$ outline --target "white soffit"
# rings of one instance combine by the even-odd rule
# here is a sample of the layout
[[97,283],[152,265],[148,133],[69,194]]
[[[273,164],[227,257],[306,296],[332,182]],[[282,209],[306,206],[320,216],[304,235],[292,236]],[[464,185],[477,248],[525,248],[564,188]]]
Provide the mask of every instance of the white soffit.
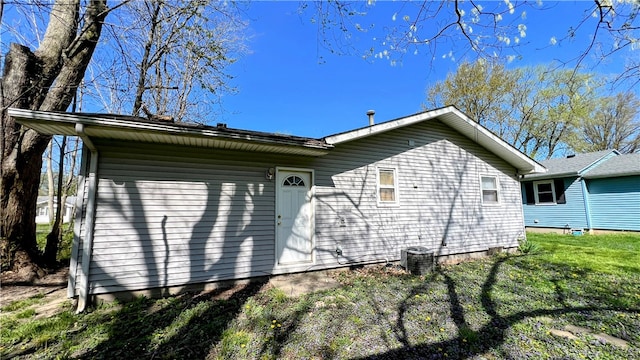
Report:
[[90,137],[108,139],[133,141],[226,149],[231,150],[265,152],[311,156],[319,156],[327,154],[331,147],[317,140],[291,136],[236,130],[226,128],[218,130],[214,127],[193,127],[181,126],[171,123],[125,120],[112,115],[89,115],[37,111],[18,109],[9,109],[8,113],[18,122],[43,134],[76,136],[75,125],[79,123],[85,125],[85,133]]

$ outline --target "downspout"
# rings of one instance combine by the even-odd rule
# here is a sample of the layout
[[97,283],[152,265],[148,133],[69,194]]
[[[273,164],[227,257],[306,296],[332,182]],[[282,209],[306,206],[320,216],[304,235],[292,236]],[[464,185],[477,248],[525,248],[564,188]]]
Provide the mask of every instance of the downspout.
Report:
[[76,132],[82,140],[84,145],[90,150],[90,159],[88,176],[87,197],[85,219],[85,232],[82,249],[82,255],[81,272],[83,276],[79,289],[79,298],[76,313],[83,312],[86,308],[88,303],[89,285],[89,275],[94,233],[94,229],[96,200],[97,184],[98,158],[99,154],[97,149],[91,140],[85,132],[85,125],[77,123],[75,127]]
[[[521,223],[522,225],[522,230],[521,232],[523,236],[521,239],[515,239],[525,241],[527,240],[526,224],[524,212],[524,207],[525,205],[523,201],[524,200],[522,196],[523,189],[523,185],[522,180],[524,179],[524,175],[519,172],[519,170],[518,170],[515,175],[516,181],[518,182],[519,188],[519,193],[520,213],[522,221]],[[518,241],[518,245],[520,245],[520,242]]]
[[592,221],[590,207],[589,193],[586,185],[586,181],[583,177],[579,178],[579,179],[581,183],[581,186],[584,204],[586,219],[587,229],[590,233],[592,230]]
[[85,179],[87,171],[87,164],[89,157],[88,148],[85,144],[83,147],[80,171],[78,175],[78,187],[76,197],[74,224],[74,236],[72,246],[72,250],[69,269],[69,274],[67,292],[68,299],[75,297],[76,291],[77,272],[78,264],[77,262],[79,250],[82,219],[84,215],[83,209],[84,199],[84,195],[87,191],[87,185]]

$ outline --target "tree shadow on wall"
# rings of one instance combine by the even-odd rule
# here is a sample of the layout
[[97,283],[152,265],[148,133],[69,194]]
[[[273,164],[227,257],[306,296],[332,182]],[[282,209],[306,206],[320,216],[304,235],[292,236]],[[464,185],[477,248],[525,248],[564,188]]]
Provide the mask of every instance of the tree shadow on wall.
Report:
[[[236,267],[243,266],[247,275],[254,272],[254,251],[240,257],[247,242],[252,239],[252,230],[255,226],[252,209],[245,206],[245,197],[251,197],[250,204],[254,204],[262,194],[249,186],[224,190],[222,182],[205,182],[206,190],[205,206],[190,232],[175,234],[176,222],[180,220],[171,211],[173,205],[181,206],[169,201],[160,213],[144,208],[142,200],[144,196],[163,196],[156,193],[150,195],[134,183],[126,187],[126,193],[129,203],[136,204],[130,212],[125,211],[128,207],[119,199],[103,199],[103,203],[131,223],[136,240],[129,251],[128,256],[143,263],[140,272],[146,276],[141,279],[150,295],[155,298],[170,295],[163,286],[171,285],[171,276],[187,271],[187,281],[173,286],[187,286],[177,295],[158,300],[139,297],[123,305],[120,310],[113,312],[107,311],[102,321],[105,325],[106,338],[91,350],[79,357],[88,359],[101,358],[204,358],[220,340],[224,331],[240,312],[246,300],[260,291],[267,281],[260,277],[244,285],[231,285],[199,294],[191,291],[204,289],[204,282],[228,279],[230,284],[235,282],[230,280]],[[109,284],[113,288],[124,289],[128,287],[94,262],[91,272],[101,274],[103,283]],[[220,257],[214,260],[207,257],[212,251],[212,247],[219,247]],[[222,234],[219,243],[211,239],[216,228]],[[183,268],[175,266],[184,263],[175,259],[177,255],[189,262]],[[131,270],[121,268],[119,273],[131,278]],[[238,217],[247,219],[241,222],[230,221]]]

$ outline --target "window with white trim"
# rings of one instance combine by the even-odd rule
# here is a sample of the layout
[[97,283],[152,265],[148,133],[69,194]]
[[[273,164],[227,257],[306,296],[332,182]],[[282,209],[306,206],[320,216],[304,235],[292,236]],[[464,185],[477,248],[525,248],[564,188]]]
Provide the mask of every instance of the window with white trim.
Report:
[[498,180],[496,176],[481,176],[481,182],[482,204],[499,204],[499,197]]
[[534,182],[534,188],[535,204],[556,204],[555,198],[556,200],[554,181],[550,180],[540,181]]
[[377,196],[378,204],[383,205],[398,205],[398,191],[397,172],[395,168],[377,168]]

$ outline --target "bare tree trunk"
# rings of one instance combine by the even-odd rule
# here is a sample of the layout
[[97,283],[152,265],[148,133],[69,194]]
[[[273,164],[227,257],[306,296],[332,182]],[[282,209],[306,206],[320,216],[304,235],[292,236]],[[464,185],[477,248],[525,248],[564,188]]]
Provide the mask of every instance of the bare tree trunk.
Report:
[[47,171],[48,193],[48,199],[47,206],[48,212],[49,224],[52,224],[54,220],[54,198],[55,194],[52,159],[53,155],[53,145],[54,139],[52,138],[49,143],[48,147],[47,163]]
[[62,214],[64,207],[62,201],[64,166],[64,162],[66,143],[67,137],[63,136],[60,148],[58,180],[57,189],[57,205],[55,211],[55,219],[51,230],[46,239],[46,244],[43,259],[44,263],[49,267],[56,267],[56,262],[60,239],[60,232],[63,214]]
[[[66,204],[67,197],[76,177],[75,173],[74,173],[77,160],[78,149],[79,145],[79,141],[76,136],[70,159],[69,173],[63,191],[63,196],[62,198],[63,204]],[[75,211],[75,204],[74,202],[70,216],[69,226],[67,231],[72,231],[73,222]]]
[[67,109],[90,61],[100,36],[104,19],[108,13],[106,0],[91,0],[87,2],[83,28],[78,32],[80,8],[80,0],[55,0],[45,35],[38,49],[34,52],[22,45],[11,44],[5,60],[3,77],[0,81],[2,96],[2,144],[0,184],[0,255],[3,267],[22,268],[27,281],[38,275],[38,264],[43,264],[36,242],[35,213],[43,153],[51,137],[23,127],[7,115],[7,108],[12,107],[26,109],[53,111],[63,111]]
[[146,89],[146,80],[148,72],[153,60],[151,58],[151,50],[153,45],[156,40],[155,37],[157,33],[156,29],[159,25],[159,19],[160,11],[163,5],[162,1],[156,1],[146,5],[149,6],[153,6],[153,9],[150,9],[151,15],[151,28],[149,31],[147,42],[145,44],[143,56],[141,61],[138,81],[132,114],[137,117],[143,105],[143,96]]

